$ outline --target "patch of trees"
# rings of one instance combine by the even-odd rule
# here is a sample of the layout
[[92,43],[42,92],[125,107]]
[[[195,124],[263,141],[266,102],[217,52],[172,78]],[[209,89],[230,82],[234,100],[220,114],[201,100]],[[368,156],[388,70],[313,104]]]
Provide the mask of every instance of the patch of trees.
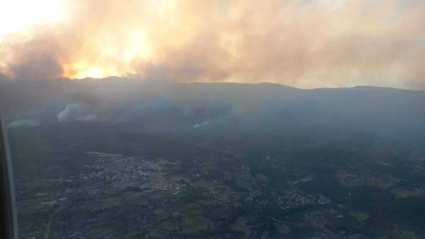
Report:
[[410,227],[414,227],[425,228],[425,198],[419,197],[408,197],[406,198],[402,198],[394,200],[391,204],[385,205],[381,210],[376,213],[380,213],[380,218],[391,221],[397,224],[405,225]]
[[376,210],[386,204],[390,204],[394,200],[395,196],[387,191],[377,187],[367,186],[359,186],[350,188],[351,194],[351,203],[352,207],[358,210],[363,211],[370,212]]
[[207,197],[201,194],[202,193],[197,193],[195,190],[195,192],[191,192],[183,196],[181,199],[185,204],[192,203],[193,203],[199,200],[207,200]]
[[238,186],[233,179],[222,179],[222,183],[227,186],[233,191],[238,192],[249,192],[249,190],[243,187]]

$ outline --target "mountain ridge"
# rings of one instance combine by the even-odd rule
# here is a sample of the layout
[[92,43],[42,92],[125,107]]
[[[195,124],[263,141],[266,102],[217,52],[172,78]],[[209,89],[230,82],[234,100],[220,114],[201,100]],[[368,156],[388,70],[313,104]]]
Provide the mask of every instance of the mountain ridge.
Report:
[[178,84],[213,85],[247,85],[251,86],[260,85],[268,85],[280,87],[284,87],[293,89],[306,90],[334,89],[336,90],[341,89],[376,89],[397,90],[408,91],[425,92],[425,90],[407,89],[402,88],[388,87],[368,85],[360,85],[348,87],[330,87],[308,88],[299,88],[278,83],[274,82],[258,82],[254,83],[236,82],[220,82],[222,81],[214,82],[181,82],[169,80],[152,80],[134,79],[116,76],[108,76],[110,77],[98,78],[94,78],[88,77],[81,79],[73,79],[64,77],[52,79],[44,80],[36,80],[38,81],[30,80],[25,80],[10,78],[0,78],[0,82],[16,82],[14,83],[22,82],[20,83],[29,82],[65,82],[63,81],[72,82],[104,82],[119,81],[152,83],[163,84],[169,83],[170,84]]

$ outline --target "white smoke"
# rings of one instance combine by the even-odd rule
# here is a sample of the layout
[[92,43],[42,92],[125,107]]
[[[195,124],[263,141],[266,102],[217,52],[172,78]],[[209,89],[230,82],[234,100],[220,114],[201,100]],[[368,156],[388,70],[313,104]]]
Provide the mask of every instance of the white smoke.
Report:
[[97,119],[95,117],[87,106],[79,104],[74,102],[75,103],[68,104],[63,111],[59,113],[57,117],[59,122],[78,121],[82,121],[93,120]]
[[28,120],[17,120],[13,121],[6,125],[6,128],[10,128],[25,127],[34,127],[38,125],[39,124],[35,121],[31,119],[26,119]]
[[209,122],[210,121],[206,120],[193,126],[193,128],[196,128],[205,126],[209,124]]

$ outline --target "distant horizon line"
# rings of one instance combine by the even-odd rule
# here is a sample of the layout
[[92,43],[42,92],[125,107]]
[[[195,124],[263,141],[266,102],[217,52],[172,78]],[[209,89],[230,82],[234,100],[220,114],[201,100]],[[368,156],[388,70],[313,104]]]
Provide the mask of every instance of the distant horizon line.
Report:
[[62,80],[77,81],[100,81],[109,79],[109,80],[113,79],[118,80],[117,78],[125,80],[133,81],[156,82],[166,82],[182,84],[226,84],[249,85],[253,85],[268,84],[277,85],[290,88],[302,90],[307,90],[330,89],[342,89],[365,88],[370,88],[389,89],[410,91],[414,91],[421,92],[425,91],[425,89],[413,89],[399,88],[387,86],[364,85],[360,85],[340,87],[335,87],[329,86],[313,88],[300,88],[279,83],[275,82],[269,82],[265,81],[259,82],[245,82],[223,81],[195,81],[185,82],[177,81],[166,79],[158,79],[154,80],[152,79],[134,78],[130,78],[119,76],[109,76],[101,78],[86,77],[84,78],[74,78],[62,77],[49,79],[39,80],[32,80],[26,79],[12,78],[2,75],[0,72],[0,80],[28,82],[41,82]]

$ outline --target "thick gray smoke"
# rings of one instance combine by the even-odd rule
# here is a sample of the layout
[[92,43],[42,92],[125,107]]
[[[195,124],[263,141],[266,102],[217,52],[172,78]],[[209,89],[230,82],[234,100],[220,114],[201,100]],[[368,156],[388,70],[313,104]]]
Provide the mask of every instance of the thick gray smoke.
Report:
[[62,77],[76,78],[118,76],[141,79],[156,80],[168,79],[180,82],[231,82],[248,83],[271,82],[302,88],[333,87],[346,87],[367,85],[413,89],[424,89],[424,74],[425,44],[423,40],[425,25],[425,2],[416,0],[270,0],[266,1],[250,0],[212,0],[208,1],[190,0],[124,0],[120,1],[112,0],[93,1],[79,0],[64,0],[67,21],[36,26],[28,30],[26,34],[17,33],[4,36],[0,53],[0,72],[19,79],[32,80],[44,80]]
[[8,114],[6,118],[9,128],[16,127],[71,123],[77,121],[92,124],[107,122],[118,124],[127,124],[138,127],[176,131],[197,132],[213,130],[215,132],[230,132],[235,129],[252,132],[284,134],[299,132],[314,132],[309,135],[322,134],[344,136],[364,132],[377,134],[408,135],[425,133],[425,92],[383,88],[363,87],[340,89],[326,89],[304,90],[275,84],[193,83],[179,83],[163,81],[145,81],[131,80],[115,77],[110,79],[73,81],[64,79],[52,81],[25,82],[7,81],[2,84],[5,94],[0,95]]

